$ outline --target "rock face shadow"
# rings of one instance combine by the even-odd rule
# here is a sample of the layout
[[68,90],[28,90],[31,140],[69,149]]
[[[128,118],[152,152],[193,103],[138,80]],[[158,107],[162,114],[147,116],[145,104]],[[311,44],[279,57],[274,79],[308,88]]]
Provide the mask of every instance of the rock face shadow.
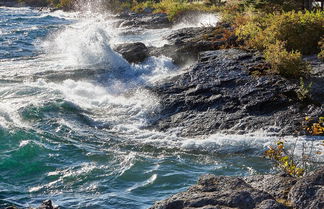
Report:
[[[262,129],[273,129],[273,127],[281,127],[275,131],[277,135],[297,134],[300,130],[302,121],[305,116],[319,115],[324,112],[321,106],[316,103],[301,101],[298,97],[296,92],[299,87],[299,80],[286,79],[279,75],[274,74],[267,70],[267,65],[260,54],[236,49],[222,49],[224,50],[207,51],[199,53],[199,62],[186,70],[181,74],[157,85],[148,88],[160,98],[161,106],[160,117],[152,122],[150,127],[162,131],[166,131],[173,128],[182,127],[181,136],[194,136],[211,134],[222,131],[228,133],[256,131]],[[262,75],[254,74],[257,69]]]

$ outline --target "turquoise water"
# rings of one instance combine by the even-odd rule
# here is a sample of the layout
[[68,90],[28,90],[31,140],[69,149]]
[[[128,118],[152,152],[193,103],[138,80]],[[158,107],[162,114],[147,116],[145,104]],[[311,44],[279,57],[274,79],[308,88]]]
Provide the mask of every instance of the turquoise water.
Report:
[[28,8],[12,8],[0,7],[0,208],[13,204],[21,207],[38,206],[43,199],[50,199],[63,208],[147,208],[157,201],[184,190],[196,182],[199,176],[206,173],[221,175],[246,175],[273,172],[271,164],[261,156],[265,145],[273,142],[274,138],[262,133],[251,135],[225,135],[221,134],[193,139],[177,137],[177,130],[163,133],[145,129],[149,116],[159,109],[159,99],[141,87],[151,85],[167,76],[178,73],[179,69],[166,57],[151,58],[141,65],[130,65],[110,48],[113,44],[141,39],[146,44],[161,44],[161,33],[167,30],[152,30],[129,34],[125,33],[125,29],[117,29],[113,27],[115,20],[111,16],[97,15],[86,13],[42,12]]

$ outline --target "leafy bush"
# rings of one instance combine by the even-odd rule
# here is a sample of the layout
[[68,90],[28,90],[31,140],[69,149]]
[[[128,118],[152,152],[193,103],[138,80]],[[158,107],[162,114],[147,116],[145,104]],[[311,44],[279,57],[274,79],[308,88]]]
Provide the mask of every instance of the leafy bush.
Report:
[[[318,136],[324,136],[324,117],[318,117],[318,119],[314,118],[306,117],[305,119],[307,123],[306,122],[305,129],[307,134]],[[323,142],[324,144],[324,141]]]
[[227,22],[233,24],[238,17],[243,17],[243,14],[245,10],[244,3],[243,5],[242,1],[236,0],[229,0],[231,1],[227,1],[225,5],[220,8],[221,15],[222,19],[223,22]]
[[276,147],[270,146],[267,148],[269,149],[264,152],[265,157],[266,157],[274,161],[280,169],[281,169],[286,173],[292,176],[299,177],[303,175],[305,171],[305,169],[300,166],[294,161],[292,156],[291,155],[290,157],[285,149],[284,144],[282,141],[278,141]]
[[300,86],[296,93],[297,93],[298,99],[302,101],[307,101],[311,96],[311,92],[312,84],[313,84],[312,82],[307,85],[306,86],[304,80],[301,76],[300,78]]
[[59,7],[63,8],[64,10],[68,10],[72,9],[73,4],[73,0],[60,0]]
[[271,13],[281,11],[286,11],[299,10],[303,9],[303,3],[299,0],[227,0],[225,4],[221,7],[221,11],[223,19],[223,21],[236,24],[237,18],[243,18],[244,20],[246,14],[250,11],[262,13]]
[[167,14],[169,19],[172,20],[179,16],[185,12],[190,11],[204,11],[209,12],[218,11],[218,7],[214,5],[210,6],[211,5],[207,5],[202,2],[189,2],[186,0],[161,0],[160,2],[152,4],[148,4],[154,8],[156,13],[165,13]]
[[136,4],[132,5],[132,10],[136,12],[141,12],[146,8],[153,8],[154,4],[154,1],[152,0],[147,0],[149,1],[139,2],[141,3],[133,2]]
[[28,4],[26,5],[35,6],[47,6],[48,4],[49,3],[45,0],[46,1],[42,0],[18,0],[18,2],[22,2]]
[[277,41],[282,41],[286,42],[287,51],[297,50],[304,54],[311,54],[318,53],[319,51],[318,43],[324,34],[323,23],[324,25],[324,12],[320,11],[310,12],[308,11],[304,13],[291,11],[280,14],[272,14],[268,15],[262,14],[252,19],[245,24],[243,24],[237,28],[236,33],[240,39],[246,40],[248,46],[262,50],[266,48],[269,44],[273,44]]
[[303,7],[303,2],[299,0],[244,0],[244,5],[248,7],[252,7],[258,10],[261,10],[265,12],[271,12],[269,13],[276,11],[288,11],[302,9]]
[[266,61],[271,64],[272,70],[278,72],[282,75],[288,77],[292,77],[296,78],[301,76],[308,71],[309,71],[309,68],[307,64],[302,60],[302,56],[300,52],[296,51],[293,51],[289,52],[286,50],[284,42],[278,41],[274,44],[269,44],[264,52],[264,53]]

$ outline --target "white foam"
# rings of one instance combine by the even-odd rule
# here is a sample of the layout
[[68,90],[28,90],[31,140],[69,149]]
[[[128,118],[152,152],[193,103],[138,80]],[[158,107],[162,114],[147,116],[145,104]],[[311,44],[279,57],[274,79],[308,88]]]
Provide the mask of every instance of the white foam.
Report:
[[[107,77],[103,76],[98,79],[87,80],[86,76],[81,80],[64,79],[56,82],[40,79],[36,81],[27,80],[12,87],[1,87],[2,92],[8,92],[0,97],[4,99],[0,105],[0,125],[5,126],[9,124],[14,124],[20,127],[23,126],[18,111],[30,105],[40,106],[46,101],[61,99],[72,103],[89,113],[83,113],[92,119],[95,128],[100,128],[98,124],[102,124],[103,129],[109,133],[116,133],[125,140],[139,144],[148,144],[156,147],[176,149],[187,151],[196,151],[228,153],[242,152],[252,150],[263,150],[268,145],[276,143],[277,138],[263,132],[244,135],[227,135],[219,133],[206,137],[187,138],[178,136],[177,133],[181,132],[181,126],[166,133],[143,129],[148,122],[148,118],[159,110],[159,99],[147,90],[142,90],[142,86],[151,84],[177,73],[177,69],[168,57],[151,57],[141,64],[130,65],[119,55],[112,50],[111,46],[119,32],[112,27],[111,22],[102,16],[85,19],[81,19],[60,31],[51,35],[42,45],[47,53],[34,59],[28,60],[1,60],[0,75],[4,78],[15,78],[19,76],[27,77],[41,72],[45,74],[48,71],[60,73],[66,70],[78,70],[83,67],[109,69],[106,73]],[[298,141],[295,152],[302,153],[302,144],[306,144],[311,149],[311,144],[317,143],[302,137],[286,137],[287,143],[290,147]],[[180,26],[184,27],[214,24],[218,21],[217,15],[202,16],[197,16],[198,22]],[[71,123],[62,119],[61,123],[77,131],[81,131]],[[149,40],[159,40],[158,33],[153,32]],[[22,89],[26,90],[37,89],[37,94],[25,92],[21,93]],[[324,153],[323,149],[317,151]],[[321,148],[324,146],[315,146]],[[124,164],[130,165],[130,162]],[[61,15],[62,11],[57,14]]]
[[104,68],[114,68],[125,67],[129,65],[123,58],[112,50],[110,46],[110,37],[108,32],[110,28],[100,19],[91,19],[82,21],[70,26],[68,26],[62,31],[53,35],[46,41],[42,45],[48,54],[52,54],[61,55],[57,59],[69,66],[77,66],[81,67],[94,66]]
[[136,189],[141,188],[154,183],[158,176],[157,174],[153,174],[150,178],[145,181],[141,183],[138,183],[127,189],[128,192],[130,192]]

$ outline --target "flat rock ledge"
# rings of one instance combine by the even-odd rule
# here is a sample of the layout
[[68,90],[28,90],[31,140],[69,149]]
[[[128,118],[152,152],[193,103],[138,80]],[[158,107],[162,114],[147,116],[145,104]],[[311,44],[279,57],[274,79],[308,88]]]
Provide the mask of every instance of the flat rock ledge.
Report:
[[[303,123],[305,116],[316,117],[323,115],[324,108],[320,93],[307,100],[301,100],[298,96],[298,91],[300,87],[299,79],[287,79],[270,71],[261,54],[237,49],[224,49],[220,50],[200,52],[198,62],[178,75],[174,76],[148,88],[151,92],[155,93],[160,100],[160,108],[157,116],[151,120],[149,127],[160,131],[179,130],[178,135],[187,137],[208,135],[221,132],[228,134],[241,134],[263,130],[276,135],[287,135],[302,134]],[[324,77],[317,76],[315,81],[310,78],[304,82],[308,83],[311,81],[319,84],[324,82]],[[320,85],[313,85],[312,92],[321,92]],[[324,68],[320,67],[319,70],[324,72]]]
[[261,175],[245,177],[239,177],[217,176],[209,174],[200,177],[197,184],[190,187],[187,191],[176,194],[167,199],[155,203],[150,209],[320,209],[324,208],[324,167],[301,178],[295,178],[284,174],[280,175]]

